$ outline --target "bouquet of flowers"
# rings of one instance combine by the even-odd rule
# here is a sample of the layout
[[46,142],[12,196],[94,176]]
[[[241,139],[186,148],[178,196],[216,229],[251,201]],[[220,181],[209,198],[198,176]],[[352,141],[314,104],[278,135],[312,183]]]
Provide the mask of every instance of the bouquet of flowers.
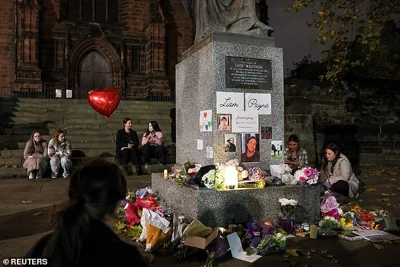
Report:
[[277,233],[276,235],[269,236],[265,236],[260,242],[256,248],[255,250],[251,250],[246,253],[249,255],[256,254],[258,255],[265,256],[270,254],[279,252],[287,250],[286,249],[286,236],[281,233]]
[[297,201],[292,199],[280,198],[279,201],[281,208],[281,212],[282,216],[288,218],[292,218],[294,214],[295,208],[298,202]]
[[338,220],[333,217],[329,216],[325,216],[319,223],[319,227],[326,230],[337,229],[341,228],[341,224]]
[[357,219],[359,219],[359,215],[356,212],[352,211],[348,211],[342,214],[340,220],[342,230],[343,229],[345,229],[353,227],[355,225],[357,225]]
[[319,178],[319,174],[320,174],[318,170],[313,168],[307,167],[300,169],[295,172],[294,176],[297,181],[301,183],[314,184],[318,183]]
[[249,179],[253,181],[257,181],[260,180],[265,179],[266,176],[264,171],[257,167],[253,167],[248,170]]
[[321,216],[327,216],[332,217],[338,220],[340,219],[340,215],[342,214],[342,210],[339,207],[339,205],[335,197],[333,196],[329,196],[324,199],[320,206],[321,214]]
[[203,174],[202,180],[205,186],[210,189],[221,189],[225,187],[225,181],[223,175],[223,168],[217,168],[219,169],[214,170],[216,169],[211,170],[204,175]]

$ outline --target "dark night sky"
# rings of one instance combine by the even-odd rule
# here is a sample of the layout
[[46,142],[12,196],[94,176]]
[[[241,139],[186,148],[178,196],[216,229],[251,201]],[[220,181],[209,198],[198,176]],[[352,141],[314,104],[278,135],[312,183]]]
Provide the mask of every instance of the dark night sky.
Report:
[[286,74],[286,68],[293,69],[293,61],[298,62],[306,56],[310,54],[311,51],[312,60],[318,60],[320,53],[324,48],[322,46],[311,43],[311,41],[317,34],[308,28],[306,22],[312,22],[312,9],[308,8],[297,13],[293,12],[285,12],[284,10],[287,5],[294,2],[294,0],[266,0],[269,7],[269,17],[270,19],[269,24],[275,31],[272,36],[275,37],[276,47],[280,47],[283,48],[284,62],[284,69]]

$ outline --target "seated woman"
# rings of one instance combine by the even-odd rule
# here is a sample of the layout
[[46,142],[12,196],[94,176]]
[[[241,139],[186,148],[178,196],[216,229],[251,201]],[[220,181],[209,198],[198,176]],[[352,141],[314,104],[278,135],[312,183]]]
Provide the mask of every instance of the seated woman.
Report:
[[59,171],[61,166],[63,172],[63,177],[68,179],[69,175],[69,171],[72,166],[72,162],[70,159],[72,153],[71,148],[70,142],[65,138],[65,134],[63,130],[57,129],[54,134],[54,138],[50,140],[48,147],[48,154],[50,158],[50,164],[52,172],[51,177],[52,179],[58,178]]
[[297,135],[291,135],[288,140],[288,148],[285,149],[284,156],[284,163],[288,165],[292,168],[293,172],[299,169],[308,165],[308,158],[307,153],[304,149],[299,147],[299,143],[300,141]]
[[116,215],[117,208],[126,196],[127,192],[127,183],[120,169],[116,165],[100,159],[96,159],[87,163],[72,175],[69,187],[69,205],[60,212],[54,232],[47,234],[38,241],[24,257],[29,258],[47,258],[47,266],[62,267],[73,266],[77,267],[84,266],[128,266],[147,267],[148,263],[136,247],[121,240],[113,231],[110,218]]
[[117,159],[121,161],[124,170],[128,175],[128,170],[127,166],[130,160],[136,168],[136,174],[141,175],[142,173],[140,165],[140,162],[138,154],[139,140],[137,133],[132,128],[131,130],[132,124],[132,120],[129,118],[125,118],[123,121],[124,128],[119,130],[116,137],[116,155]]
[[327,188],[326,194],[336,194],[341,195],[348,196],[352,198],[356,196],[358,191],[359,181],[355,175],[352,170],[351,163],[345,155],[341,153],[339,148],[335,143],[331,143],[326,146],[325,150],[325,154],[322,165],[320,178],[321,180]]
[[24,158],[25,160],[23,166],[26,169],[30,179],[34,179],[34,178],[38,179],[42,178],[47,166],[48,154],[47,144],[45,140],[41,138],[39,131],[34,131],[31,135],[30,139],[27,142],[24,151]]
[[163,146],[164,140],[164,135],[156,121],[151,121],[148,125],[148,130],[143,134],[142,139],[142,153],[144,158],[145,164],[150,164],[150,160],[152,156],[154,156],[158,155],[159,162],[162,164],[166,163],[165,162],[165,147]]
[[251,137],[249,137],[246,142],[246,147],[245,151],[241,156],[241,162],[259,162],[260,160],[260,154],[258,150],[257,149],[257,138],[253,136]]

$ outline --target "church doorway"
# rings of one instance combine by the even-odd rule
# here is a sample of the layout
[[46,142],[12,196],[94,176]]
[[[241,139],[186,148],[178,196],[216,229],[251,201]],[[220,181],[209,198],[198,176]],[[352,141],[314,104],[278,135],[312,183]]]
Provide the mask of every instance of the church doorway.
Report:
[[79,83],[79,92],[80,98],[87,98],[87,93],[94,89],[103,89],[107,87],[112,86],[112,76],[111,67],[109,63],[105,57],[97,51],[95,50],[90,52],[86,56],[82,61],[78,79]]

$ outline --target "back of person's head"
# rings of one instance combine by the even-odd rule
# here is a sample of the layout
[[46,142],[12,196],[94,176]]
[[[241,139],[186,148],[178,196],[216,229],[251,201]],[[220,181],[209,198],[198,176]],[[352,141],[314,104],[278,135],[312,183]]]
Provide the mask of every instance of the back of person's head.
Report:
[[83,243],[90,233],[93,224],[97,221],[104,221],[115,213],[117,207],[121,199],[125,198],[127,191],[126,181],[121,171],[117,165],[108,162],[101,159],[96,159],[85,164],[73,173],[70,181],[69,192],[69,206],[60,212],[58,223],[52,237],[44,250],[43,256],[49,259],[49,266],[74,266],[78,263]]
[[291,135],[290,135],[288,139],[288,143],[291,142],[299,143],[300,141],[299,137],[297,135],[293,134]]

